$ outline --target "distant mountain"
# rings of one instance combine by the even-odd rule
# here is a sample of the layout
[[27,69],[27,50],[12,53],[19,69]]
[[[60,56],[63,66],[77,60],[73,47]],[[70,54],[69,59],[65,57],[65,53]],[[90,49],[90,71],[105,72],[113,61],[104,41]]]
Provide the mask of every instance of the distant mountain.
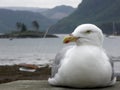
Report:
[[35,12],[39,13],[44,12],[50,9],[48,8],[42,8],[30,7],[4,7],[2,8],[7,9],[17,11],[26,11]]
[[47,8],[41,8],[27,7],[5,7],[3,8],[8,9],[16,11],[25,11],[36,12],[41,14],[51,19],[54,19],[59,20],[67,16],[72,13],[72,12],[76,9],[70,6],[60,5],[62,6],[57,6],[51,9]]
[[56,23],[56,21],[51,19],[49,19],[39,13],[37,13],[26,11],[16,11],[4,9],[0,9],[0,33],[9,32],[16,29],[16,22],[21,22],[25,24],[28,28],[29,29],[33,29],[32,26],[32,21],[36,20],[39,24],[40,25],[40,29],[43,30],[44,30],[50,26]]
[[55,8],[47,10],[41,13],[42,14],[49,18],[54,19],[60,20],[61,19],[68,16],[70,14],[76,9],[70,6],[60,5],[62,6],[56,6]]
[[111,34],[113,30],[112,31],[113,23],[114,21],[116,28],[117,29],[119,34],[120,34],[120,0],[83,0],[81,4],[78,7],[72,14],[65,18],[61,20],[56,24],[52,26],[49,30],[51,33],[69,33],[73,31],[75,27],[79,25],[80,24],[87,23],[91,23],[95,24],[101,28],[102,28],[103,32],[108,33],[106,34]]

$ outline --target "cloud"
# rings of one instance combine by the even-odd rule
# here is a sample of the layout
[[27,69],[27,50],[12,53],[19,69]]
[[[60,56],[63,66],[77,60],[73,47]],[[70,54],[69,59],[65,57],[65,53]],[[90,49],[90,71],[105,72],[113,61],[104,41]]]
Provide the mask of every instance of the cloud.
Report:
[[19,6],[26,7],[39,7],[50,8],[60,5],[69,5],[75,7],[79,6],[77,5],[82,1],[80,0],[0,0],[0,6],[3,7],[7,7],[12,6],[12,7],[16,6],[21,7]]

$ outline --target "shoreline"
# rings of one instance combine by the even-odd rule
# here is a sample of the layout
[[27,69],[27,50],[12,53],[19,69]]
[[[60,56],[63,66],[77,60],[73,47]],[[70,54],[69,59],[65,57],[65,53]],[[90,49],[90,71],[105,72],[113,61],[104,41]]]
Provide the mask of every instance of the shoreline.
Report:
[[19,70],[20,66],[19,65],[15,65],[9,66],[10,65],[6,65],[4,66],[0,66],[0,84],[14,81],[21,80],[46,80],[50,77],[51,71],[51,70],[48,66],[39,68],[37,68],[35,72],[31,72],[21,71]]
[[0,38],[11,38],[9,39],[18,38],[57,38],[59,37],[53,34],[48,34],[47,32],[33,31],[23,31],[25,32],[18,31],[14,31],[10,33],[7,33],[0,35]]

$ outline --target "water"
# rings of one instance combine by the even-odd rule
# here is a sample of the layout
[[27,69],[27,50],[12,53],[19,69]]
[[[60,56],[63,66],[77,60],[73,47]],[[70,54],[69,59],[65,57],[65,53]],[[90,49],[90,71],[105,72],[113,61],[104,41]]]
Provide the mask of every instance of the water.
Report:
[[103,45],[103,46],[108,54],[114,57],[118,57],[119,59],[120,53],[120,36],[114,36],[116,37],[106,38],[105,39]]
[[40,38],[34,39],[28,38],[26,39],[15,39],[11,40],[7,39],[0,39],[0,65],[10,65],[23,63],[32,64],[46,64],[50,63],[50,62],[55,56],[58,51],[63,47],[64,47],[64,44],[62,42],[62,38]]
[[[11,40],[7,39],[0,39],[0,65],[10,65],[23,63],[32,64],[49,64],[54,58],[57,52],[62,49],[62,48],[66,46],[62,42],[63,37],[59,38],[41,38],[33,39],[29,38],[25,39],[15,39]],[[120,53],[120,37],[115,37],[113,38],[105,38],[104,45],[104,47],[108,53],[110,55],[114,57],[118,57],[119,59]]]

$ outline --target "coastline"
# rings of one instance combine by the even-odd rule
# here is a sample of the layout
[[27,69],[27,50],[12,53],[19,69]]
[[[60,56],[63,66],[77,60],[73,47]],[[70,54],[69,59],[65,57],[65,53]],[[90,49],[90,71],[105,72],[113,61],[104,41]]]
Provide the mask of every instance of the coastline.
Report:
[[51,69],[47,66],[45,67],[37,68],[35,72],[31,72],[21,71],[19,70],[20,66],[19,65],[15,65],[9,66],[10,65],[6,65],[4,66],[0,66],[0,84],[14,81],[21,80],[47,80],[50,76]]
[[27,31],[21,32],[19,31],[15,32],[14,30],[14,32],[2,34],[1,33],[0,38],[57,38],[59,37],[53,34],[49,34],[46,32],[32,31]]

